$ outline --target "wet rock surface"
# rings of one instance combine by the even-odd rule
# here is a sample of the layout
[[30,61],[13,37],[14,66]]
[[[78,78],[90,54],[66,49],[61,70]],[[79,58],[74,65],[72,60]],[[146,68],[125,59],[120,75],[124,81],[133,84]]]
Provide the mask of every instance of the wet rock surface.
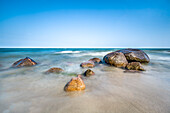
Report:
[[52,67],[54,68],[50,68],[47,72],[46,70],[46,73],[60,73],[64,71],[62,68]]
[[21,59],[15,62],[12,66],[13,67],[21,67],[32,66],[37,64],[34,60],[28,57],[27,57],[23,59]]
[[103,60],[106,61],[104,62],[110,65],[112,65],[118,67],[124,67],[128,64],[128,60],[127,62],[126,58],[123,53],[119,52],[112,52],[104,56]]
[[85,71],[84,76],[88,77],[96,74],[90,69],[89,69]]
[[122,52],[125,56],[129,63],[130,62],[134,62],[132,61],[144,63],[149,63],[150,61],[149,56],[142,50],[136,49],[132,49],[128,48],[130,49],[124,49],[116,51],[117,52]]
[[125,70],[124,73],[142,73],[142,71],[134,70]]
[[78,91],[85,90],[86,87],[82,79],[81,80],[81,76],[78,76],[73,78],[65,85],[64,90],[69,92],[70,91]]
[[84,62],[79,65],[83,68],[93,68],[95,66],[94,62],[90,61],[86,61],[88,62]]
[[90,61],[94,62],[96,64],[102,63],[101,59],[97,58],[93,58],[88,61]]
[[130,62],[132,63],[128,63],[126,67],[126,69],[130,70],[134,70],[145,71],[145,70],[140,63],[141,62]]

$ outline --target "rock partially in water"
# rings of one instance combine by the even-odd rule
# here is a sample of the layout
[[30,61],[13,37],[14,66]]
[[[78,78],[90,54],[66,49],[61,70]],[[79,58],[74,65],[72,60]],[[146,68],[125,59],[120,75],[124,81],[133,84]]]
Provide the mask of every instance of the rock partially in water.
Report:
[[90,69],[89,69],[85,71],[84,76],[88,77],[96,74]]
[[126,69],[131,70],[135,70],[144,71],[145,70],[140,63],[141,62],[130,62],[132,63],[128,63],[126,67]]
[[21,59],[15,62],[12,66],[13,67],[21,67],[32,66],[37,64],[34,60],[28,57],[27,57],[23,59]]
[[110,65],[112,65],[118,67],[124,67],[128,64],[128,60],[127,62],[126,58],[123,53],[119,52],[112,52],[104,56],[103,60],[106,61],[104,62]]
[[47,71],[45,72],[48,73],[60,73],[64,71],[63,69],[55,67],[54,67],[52,68],[51,68]]
[[136,61],[134,62],[148,63],[150,62],[149,56],[143,51],[138,49],[132,49],[128,48],[130,49],[124,49],[116,51],[117,52],[122,52],[125,56],[128,61],[131,62]]
[[143,71],[133,70],[125,70],[124,73],[141,73]]
[[86,87],[82,79],[81,80],[81,76],[78,76],[73,78],[65,85],[64,90],[67,91],[78,91],[85,90]]
[[102,63],[101,59],[97,58],[93,58],[88,61],[90,61],[94,62],[96,64]]
[[93,68],[95,66],[94,62],[90,61],[86,61],[88,62],[84,62],[79,65],[83,68]]

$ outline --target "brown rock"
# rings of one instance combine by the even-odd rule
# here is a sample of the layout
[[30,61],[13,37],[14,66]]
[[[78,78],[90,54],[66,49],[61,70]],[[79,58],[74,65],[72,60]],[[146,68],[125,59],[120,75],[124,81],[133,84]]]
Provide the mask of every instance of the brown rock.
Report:
[[84,62],[79,65],[83,68],[93,68],[95,66],[94,62],[90,61],[86,61],[88,62]]
[[55,68],[51,68],[47,71],[45,72],[48,73],[60,73],[64,71],[64,70],[60,68],[54,67]]
[[94,75],[95,73],[91,70],[89,69],[85,71],[84,76],[88,77]]
[[104,59],[105,63],[110,64],[108,65],[112,65],[118,67],[125,67],[128,63],[123,53],[119,52],[112,52],[104,56],[103,61]]
[[144,69],[140,63],[141,62],[130,62],[132,63],[128,63],[126,67],[126,69],[131,70],[137,70],[144,71]]
[[125,55],[126,59],[130,62],[134,62],[135,60],[135,62],[148,63],[150,62],[149,56],[143,51],[138,49],[121,49],[123,50],[119,50],[115,52],[121,52]]
[[97,64],[101,63],[101,59],[97,58],[93,58],[88,61],[90,61],[94,62],[96,64],[97,62]]
[[79,91],[84,90],[86,86],[85,85],[83,81],[80,77],[80,76],[73,78],[65,85],[64,90],[67,91]]
[[35,61],[28,57],[24,58],[26,59],[21,59],[15,62],[12,66],[13,67],[19,67],[32,66],[37,64]]

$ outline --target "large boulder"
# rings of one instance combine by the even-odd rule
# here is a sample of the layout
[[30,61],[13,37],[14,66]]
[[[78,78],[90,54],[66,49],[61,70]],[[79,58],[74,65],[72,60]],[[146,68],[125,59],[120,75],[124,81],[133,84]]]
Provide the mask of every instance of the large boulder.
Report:
[[97,58],[93,58],[88,61],[90,61],[95,62],[93,63],[97,64],[101,63],[101,59]]
[[91,70],[89,69],[85,71],[84,76],[88,77],[94,75],[95,73]]
[[84,90],[86,86],[85,85],[83,81],[80,76],[76,76],[78,77],[73,78],[65,85],[64,90],[67,91],[79,91]]
[[12,66],[13,67],[21,67],[32,66],[37,64],[34,60],[28,57],[27,57],[23,59],[21,59],[15,62]]
[[63,69],[55,67],[54,67],[52,68],[51,68],[47,71],[45,72],[48,73],[60,73],[64,71]]
[[119,52],[112,52],[104,56],[103,60],[106,61],[104,62],[110,65],[112,65],[118,67],[124,67],[128,64],[128,60],[127,62],[126,58],[123,53]]
[[130,62],[132,63],[128,63],[126,67],[126,69],[131,70],[135,70],[144,71],[145,70],[140,63],[141,62]]
[[94,62],[90,61],[86,61],[88,62],[84,62],[79,65],[83,68],[93,68],[95,66]]
[[128,61],[131,62],[136,61],[134,62],[148,63],[150,62],[149,56],[143,51],[138,49],[121,49],[123,50],[119,50],[115,52],[122,52],[125,56]]

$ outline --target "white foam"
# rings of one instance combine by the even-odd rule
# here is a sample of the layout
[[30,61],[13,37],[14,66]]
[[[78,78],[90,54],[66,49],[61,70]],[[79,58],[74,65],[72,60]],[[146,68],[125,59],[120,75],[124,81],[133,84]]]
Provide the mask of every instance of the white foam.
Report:
[[61,51],[59,52],[54,52],[57,53],[80,53],[82,51]]
[[150,59],[153,60],[151,59],[158,60],[163,60],[170,61],[170,57],[166,56],[162,56],[154,55],[149,55]]
[[107,51],[105,52],[91,52],[78,54],[74,55],[74,56],[78,57],[85,56],[104,56],[109,53],[113,51]]

